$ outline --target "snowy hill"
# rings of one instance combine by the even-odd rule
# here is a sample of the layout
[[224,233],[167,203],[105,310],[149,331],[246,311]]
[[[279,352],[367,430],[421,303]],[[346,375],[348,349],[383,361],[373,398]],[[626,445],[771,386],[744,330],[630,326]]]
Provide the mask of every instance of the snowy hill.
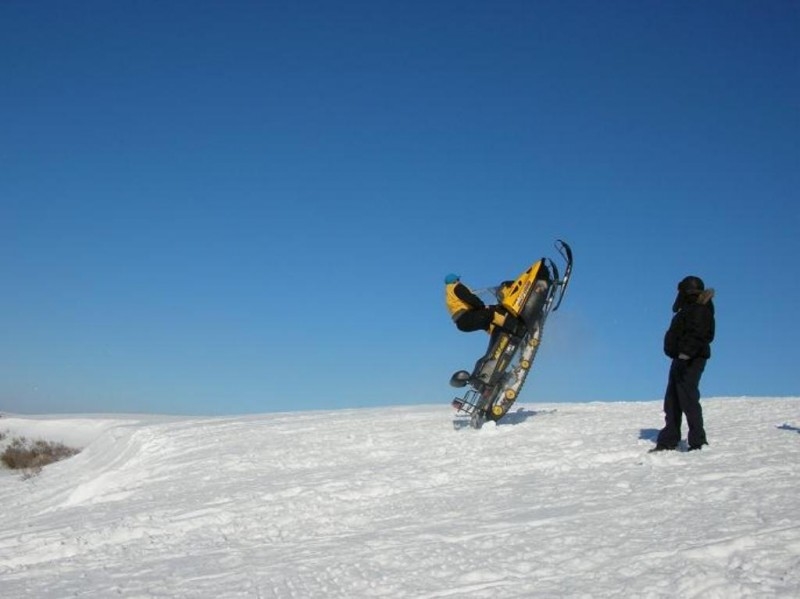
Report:
[[800,398],[722,398],[703,400],[710,446],[701,452],[647,453],[662,422],[660,402],[521,405],[500,424],[454,432],[449,407],[434,406],[294,413],[232,418],[90,417],[5,417],[0,420],[0,431],[83,446],[83,452],[27,480],[5,470],[0,477],[0,596],[7,598],[126,598],[501,597],[800,597],[800,483]]

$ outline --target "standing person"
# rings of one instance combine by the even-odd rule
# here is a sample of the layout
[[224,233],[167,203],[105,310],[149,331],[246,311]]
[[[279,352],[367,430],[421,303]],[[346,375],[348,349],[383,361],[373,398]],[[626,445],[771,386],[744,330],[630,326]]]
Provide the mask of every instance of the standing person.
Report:
[[689,450],[700,450],[707,442],[700,400],[699,383],[707,361],[711,357],[710,345],[715,335],[715,311],[713,301],[714,289],[706,289],[703,282],[698,276],[687,276],[678,283],[678,293],[673,305],[673,318],[664,338],[664,352],[672,361],[664,400],[665,426],[659,433],[656,446],[652,451],[673,450],[677,448],[681,437],[682,416],[685,414],[689,430],[688,435]]

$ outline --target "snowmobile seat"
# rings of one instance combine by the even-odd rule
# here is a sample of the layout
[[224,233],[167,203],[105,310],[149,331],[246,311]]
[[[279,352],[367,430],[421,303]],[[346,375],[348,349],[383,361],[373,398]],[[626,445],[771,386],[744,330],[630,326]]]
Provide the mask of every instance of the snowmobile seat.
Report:
[[479,381],[485,384],[489,383],[494,372],[497,361],[489,357],[492,353],[488,353],[477,361],[471,377],[472,381]]

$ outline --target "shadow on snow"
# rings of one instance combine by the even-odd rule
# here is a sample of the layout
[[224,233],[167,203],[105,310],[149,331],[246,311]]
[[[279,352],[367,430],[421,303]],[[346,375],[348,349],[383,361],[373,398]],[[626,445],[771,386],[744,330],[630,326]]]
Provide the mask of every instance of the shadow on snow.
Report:
[[552,414],[557,412],[557,409],[539,410],[530,410],[522,408],[518,408],[516,411],[508,412],[501,420],[497,422],[497,426],[512,425],[520,424],[533,417],[546,414]]
[[785,423],[779,426],[776,426],[777,429],[783,430],[794,431],[800,433],[800,428]]
[[640,429],[639,439],[644,440],[651,441],[655,443],[657,440],[659,432],[659,429],[653,429],[650,428],[646,429]]

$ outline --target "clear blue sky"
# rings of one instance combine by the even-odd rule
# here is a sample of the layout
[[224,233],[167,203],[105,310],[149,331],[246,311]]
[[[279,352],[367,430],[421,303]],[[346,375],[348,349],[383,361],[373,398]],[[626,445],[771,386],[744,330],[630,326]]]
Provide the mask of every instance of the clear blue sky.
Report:
[[704,395],[796,395],[800,393],[797,259],[800,253],[800,4],[795,2],[487,1],[430,2],[210,1],[65,2],[12,0],[0,3],[0,410],[15,412],[143,412],[209,414],[450,402],[449,374],[474,362],[487,345],[484,333],[457,333],[444,308],[442,277],[453,270],[477,288],[515,276],[562,238],[572,244],[576,258],[573,282],[561,309],[550,318],[539,357],[520,402],[658,399],[663,396],[668,364],[660,350],[677,280],[697,273],[716,289],[718,337],[701,387]]

